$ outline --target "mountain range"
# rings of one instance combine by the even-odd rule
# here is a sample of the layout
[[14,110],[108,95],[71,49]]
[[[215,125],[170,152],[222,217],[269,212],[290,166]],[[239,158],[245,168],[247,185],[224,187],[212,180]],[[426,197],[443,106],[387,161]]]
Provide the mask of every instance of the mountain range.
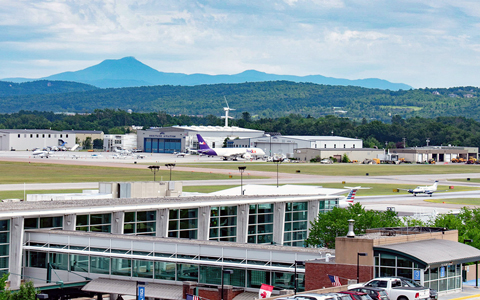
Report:
[[1,80],[5,81],[19,83],[37,80],[53,80],[77,82],[95,86],[99,88],[117,88],[161,85],[188,86],[207,84],[236,83],[274,81],[280,81],[303,82],[327,85],[354,86],[396,91],[399,90],[408,90],[413,87],[402,83],[392,83],[385,80],[374,78],[352,80],[328,77],[320,75],[297,76],[291,75],[282,75],[270,74],[253,70],[248,70],[238,74],[228,75],[217,75],[173,73],[160,72],[144,64],[133,57],[125,57],[117,60],[111,59],[105,60],[98,64],[79,71],[65,72],[56,74],[46,77],[36,79],[20,78],[6,78]]

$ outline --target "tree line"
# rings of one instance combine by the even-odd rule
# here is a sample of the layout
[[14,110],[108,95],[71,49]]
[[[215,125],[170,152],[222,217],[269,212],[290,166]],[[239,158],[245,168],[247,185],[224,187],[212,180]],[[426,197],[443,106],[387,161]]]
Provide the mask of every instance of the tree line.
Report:
[[335,238],[339,236],[346,236],[348,229],[348,220],[352,219],[355,221],[354,226],[354,231],[356,235],[365,234],[367,229],[377,228],[415,226],[445,228],[448,230],[458,230],[458,239],[460,243],[466,240],[471,240],[470,245],[480,249],[480,229],[477,224],[480,220],[480,208],[473,208],[463,207],[458,215],[448,214],[440,214],[433,216],[427,221],[423,221],[406,217],[399,217],[397,213],[393,211],[374,211],[366,210],[360,203],[356,203],[345,209],[334,207],[331,211],[324,213],[318,215],[317,219],[313,222],[309,233],[309,237],[305,242],[307,246],[320,247],[335,248]]
[[[299,135],[322,136],[332,135],[363,139],[364,147],[393,148],[400,148],[404,146],[403,139],[405,137],[405,146],[410,147],[430,145],[448,145],[480,147],[480,122],[463,117],[448,117],[426,118],[416,117],[405,119],[397,115],[393,116],[388,122],[349,119],[332,115],[315,118],[292,114],[278,118],[253,118],[249,112],[243,112],[240,118],[231,120],[229,125],[285,135]],[[201,116],[173,116],[164,112],[138,113],[129,113],[122,110],[105,109],[95,111],[90,114],[67,115],[50,112],[22,111],[10,114],[0,114],[0,129],[41,129],[64,130],[97,130],[112,134],[119,134],[131,132],[131,125],[142,126],[146,129],[152,127],[167,127],[177,125],[187,125],[224,126],[224,120],[213,115]]]
[[228,98],[229,106],[237,110],[230,113],[239,119],[241,112],[247,111],[258,118],[276,118],[291,114],[317,117],[336,114],[359,120],[363,119],[389,122],[393,115],[399,115],[405,118],[417,117],[427,118],[441,116],[463,116],[480,121],[480,106],[478,101],[480,89],[475,87],[464,87],[444,89],[422,89],[393,91],[349,86],[336,86],[284,81],[254,82],[235,84],[216,84],[192,86],[157,86],[122,88],[96,89],[91,86],[58,81],[44,81],[18,85],[11,83],[0,82],[0,107],[4,113],[13,113],[22,110],[55,111],[62,112],[89,113],[96,109],[109,109],[116,108],[144,113],[162,111],[177,115],[207,115],[212,114],[221,115],[225,106],[224,97]]

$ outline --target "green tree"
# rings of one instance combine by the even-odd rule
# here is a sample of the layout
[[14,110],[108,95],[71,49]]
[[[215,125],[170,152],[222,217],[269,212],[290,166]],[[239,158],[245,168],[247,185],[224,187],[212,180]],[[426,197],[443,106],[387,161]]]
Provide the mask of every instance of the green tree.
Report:
[[433,223],[434,227],[443,227],[449,229],[454,229],[458,230],[459,242],[463,242],[466,239],[471,239],[474,241],[470,245],[480,249],[480,228],[477,226],[480,222],[480,208],[473,208],[463,207],[460,212],[457,216],[450,214],[441,214],[437,216]]
[[7,273],[2,275],[0,279],[0,300],[36,300],[36,294],[39,292],[36,290],[32,281],[28,281],[20,285],[19,290],[14,292],[6,289],[6,282],[8,278],[9,274]]
[[86,137],[86,138],[83,143],[83,148],[86,149],[91,149],[92,147],[92,138],[90,137]]
[[349,163],[350,161],[350,160],[347,154],[345,152],[342,157],[342,158],[341,162],[345,163]]
[[6,300],[10,299],[10,293],[12,293],[8,290],[6,290],[6,282],[8,279],[9,274],[8,273],[4,273],[0,279],[0,300]]
[[315,221],[311,223],[312,227],[310,230],[308,239],[305,242],[307,246],[324,246],[328,248],[335,248],[335,238],[339,236],[345,236],[348,231],[348,220],[351,219],[355,220],[354,229],[355,234],[364,234],[368,228],[394,227],[401,226],[401,221],[396,212],[390,211],[366,211],[362,205],[358,203],[356,203],[345,209],[336,207],[335,207],[330,211],[325,213],[321,213]]
[[103,145],[104,143],[103,139],[94,139],[93,142],[93,148],[96,149],[103,149]]

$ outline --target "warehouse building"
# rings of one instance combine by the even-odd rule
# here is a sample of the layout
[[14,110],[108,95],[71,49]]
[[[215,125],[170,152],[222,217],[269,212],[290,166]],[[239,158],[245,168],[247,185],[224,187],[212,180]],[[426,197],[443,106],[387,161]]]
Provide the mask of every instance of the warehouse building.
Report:
[[42,148],[40,149],[61,145],[64,141],[66,147],[73,147],[76,143],[76,134],[71,131],[59,131],[44,129],[0,129],[0,151],[31,150],[38,148]]
[[293,157],[298,160],[303,161],[309,161],[312,159],[318,158],[322,159],[327,158],[335,158],[339,163],[342,159],[343,155],[347,155],[350,161],[355,161],[362,162],[365,160],[371,160],[377,158],[385,153],[383,149],[365,148],[326,148],[322,149],[314,148],[297,148],[299,149],[294,149],[294,153]]
[[403,158],[405,161],[417,163],[424,163],[430,160],[434,160],[436,162],[450,162],[456,158],[462,158],[466,160],[470,158],[478,159],[478,147],[469,147],[447,146],[427,146],[425,147],[417,147],[394,149],[389,149],[389,154],[397,154],[399,159]]
[[259,130],[255,130],[236,127],[210,126],[175,126],[171,127],[156,128],[145,130],[137,130],[137,148],[148,153],[165,153],[184,152],[188,149],[198,149],[198,142],[196,134],[201,134],[209,146],[213,148],[221,148],[226,138],[234,139],[239,138],[246,138],[262,136],[264,132]]
[[301,148],[324,149],[351,149],[349,148],[357,149],[363,147],[363,141],[360,139],[349,138],[337,136],[286,136],[270,134],[266,134],[262,136],[240,139],[236,139],[228,141],[228,147],[255,147],[263,149],[268,156],[272,156],[275,154],[279,154],[284,155],[288,158],[295,158],[295,149]]

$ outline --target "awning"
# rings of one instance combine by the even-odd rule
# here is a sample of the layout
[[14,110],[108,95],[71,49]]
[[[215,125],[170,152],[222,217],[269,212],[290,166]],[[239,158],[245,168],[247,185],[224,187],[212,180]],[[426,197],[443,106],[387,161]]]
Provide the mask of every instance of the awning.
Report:
[[[136,281],[121,280],[115,279],[98,278],[93,280],[83,287],[82,291],[110,294],[131,295],[136,296]],[[183,286],[179,285],[174,285],[155,283],[149,283],[145,287],[145,296],[148,297],[173,300],[179,300],[183,299]],[[140,282],[143,279],[139,278]]]
[[420,264],[424,267],[428,265],[454,264],[479,261],[480,259],[480,250],[471,246],[461,243],[449,240],[435,239],[426,240],[411,242],[374,246],[373,249],[376,253],[386,253],[405,257]]

